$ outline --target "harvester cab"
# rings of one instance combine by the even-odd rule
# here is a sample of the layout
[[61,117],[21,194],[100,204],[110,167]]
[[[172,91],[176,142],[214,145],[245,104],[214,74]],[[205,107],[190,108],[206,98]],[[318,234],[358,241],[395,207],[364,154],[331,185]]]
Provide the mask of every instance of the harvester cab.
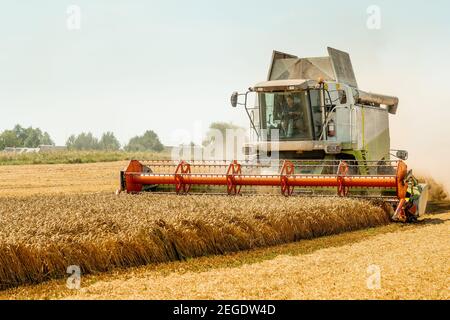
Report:
[[[239,104],[244,106],[250,121],[253,141],[245,146],[246,153],[259,159],[269,157],[276,151],[280,159],[291,159],[302,160],[305,165],[295,171],[304,174],[325,175],[339,171],[339,164],[346,162],[348,175],[375,177],[391,175],[398,171],[398,164],[409,157],[406,150],[394,150],[390,149],[389,114],[396,115],[399,101],[397,97],[366,92],[359,89],[349,54],[345,52],[329,47],[327,57],[300,58],[294,55],[277,51],[273,52],[268,74],[267,80],[256,84],[243,94],[234,92],[231,97],[231,103],[234,108]],[[428,186],[418,183],[410,171],[403,179],[408,187],[403,205],[409,212],[399,218],[398,205],[393,215],[393,219],[408,219],[413,220],[425,212],[428,194]],[[249,106],[249,93],[254,93],[256,97],[254,106]],[[368,196],[367,188],[359,194]],[[244,97],[244,103],[239,103],[239,97]],[[381,192],[384,196],[390,192]],[[316,160],[313,166],[311,160]]]
[[[386,203],[392,204],[392,219],[402,221],[412,221],[425,212],[428,186],[419,184],[405,164],[408,154],[403,150],[390,150],[389,114],[396,114],[399,99],[392,96],[365,92],[358,88],[349,54],[329,47],[327,57],[303,58],[277,51],[273,52],[267,80],[254,85],[246,92],[241,94],[234,92],[231,97],[232,107],[243,106],[249,118],[252,141],[244,146],[246,159],[227,161],[153,161],[141,162],[133,160],[121,174],[121,190],[136,192],[161,189],[160,186],[171,186],[176,193],[187,193],[196,190],[203,192],[218,192],[212,187],[225,188],[228,194],[259,193],[263,190],[278,188],[284,196],[311,196],[334,195],[382,199]],[[249,94],[255,95],[255,104],[250,106]],[[270,169],[276,172],[267,171],[267,158],[271,159]],[[273,159],[278,159],[277,165],[273,166]]]
[[[270,153],[274,150],[279,153],[280,158],[287,159],[347,160],[360,162],[373,161],[381,163],[390,159],[389,114],[396,114],[399,98],[385,95],[369,93],[359,90],[357,84],[349,54],[332,48],[328,48],[329,57],[301,58],[288,54],[275,51],[272,57],[267,80],[256,84],[243,94],[233,93],[231,100],[236,107],[239,96],[245,96],[244,105],[249,117],[253,136],[255,141],[247,145],[246,151],[260,156]],[[249,107],[247,96],[251,93],[256,93],[255,106]],[[404,160],[406,159],[405,150],[396,153]]]

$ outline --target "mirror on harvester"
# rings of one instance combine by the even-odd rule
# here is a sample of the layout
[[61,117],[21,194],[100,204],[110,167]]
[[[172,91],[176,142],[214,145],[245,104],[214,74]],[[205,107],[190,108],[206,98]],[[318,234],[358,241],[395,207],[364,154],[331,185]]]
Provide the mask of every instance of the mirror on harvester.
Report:
[[237,92],[233,92],[231,96],[230,100],[232,107],[236,107],[238,102],[238,94]]
[[408,158],[408,152],[404,150],[398,150],[396,153],[396,157],[402,160],[407,160]]

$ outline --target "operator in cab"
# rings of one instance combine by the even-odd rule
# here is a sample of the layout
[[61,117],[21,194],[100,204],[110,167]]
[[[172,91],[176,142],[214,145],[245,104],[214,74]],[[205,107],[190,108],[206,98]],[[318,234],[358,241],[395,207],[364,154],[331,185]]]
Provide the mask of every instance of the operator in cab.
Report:
[[297,102],[296,104],[293,95],[286,95],[285,102],[282,106],[281,110],[281,125],[282,135],[285,137],[290,138],[300,134],[303,134],[305,130],[304,121],[304,116],[303,111],[301,107]]

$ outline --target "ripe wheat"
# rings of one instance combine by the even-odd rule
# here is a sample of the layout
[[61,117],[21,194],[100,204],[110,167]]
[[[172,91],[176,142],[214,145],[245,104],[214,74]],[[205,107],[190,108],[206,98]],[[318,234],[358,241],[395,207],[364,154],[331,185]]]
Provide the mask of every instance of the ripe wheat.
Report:
[[49,279],[67,276],[66,270],[69,265],[79,265],[84,274],[106,271],[118,267],[125,267],[178,260],[207,255],[220,254],[279,244],[389,223],[388,214],[378,205],[366,201],[340,198],[311,198],[271,196],[234,197],[222,196],[185,196],[148,194],[138,195],[115,195],[99,194],[16,197],[0,197],[0,289],[27,283],[38,283]]

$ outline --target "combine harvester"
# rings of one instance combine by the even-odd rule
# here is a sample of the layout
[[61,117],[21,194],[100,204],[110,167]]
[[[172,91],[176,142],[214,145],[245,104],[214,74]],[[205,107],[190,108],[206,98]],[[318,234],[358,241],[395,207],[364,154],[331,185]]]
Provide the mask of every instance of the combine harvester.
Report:
[[[243,94],[233,93],[231,97],[232,106],[242,105],[247,112],[255,142],[247,144],[245,148],[246,159],[242,161],[131,161],[127,168],[121,172],[121,189],[129,193],[147,191],[168,190],[163,185],[171,186],[169,190],[184,194],[196,189],[202,192],[217,192],[217,187],[228,194],[259,193],[278,188],[283,196],[305,195],[310,196],[324,196],[337,195],[343,197],[379,198],[392,205],[392,220],[397,221],[414,221],[425,212],[428,194],[428,185],[419,184],[405,164],[408,154],[404,150],[390,150],[389,114],[396,114],[399,99],[395,97],[365,92],[358,88],[349,54],[332,48],[328,48],[329,57],[301,58],[280,52],[273,53],[267,81],[256,84]],[[280,158],[273,173],[273,162],[269,164],[262,160],[275,154]],[[249,108],[248,97],[251,92],[256,95],[255,106]]]

